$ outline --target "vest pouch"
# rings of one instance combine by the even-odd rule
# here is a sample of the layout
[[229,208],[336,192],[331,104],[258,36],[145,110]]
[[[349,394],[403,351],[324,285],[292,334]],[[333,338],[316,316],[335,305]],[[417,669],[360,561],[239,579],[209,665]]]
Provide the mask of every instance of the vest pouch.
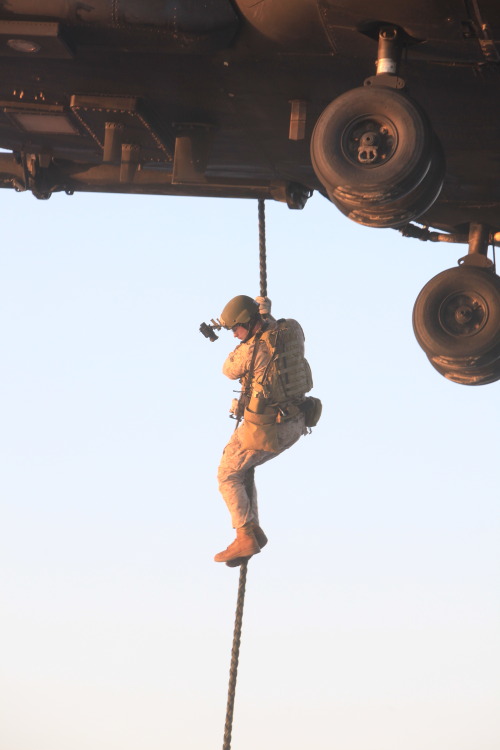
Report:
[[249,450],[262,450],[270,452],[279,452],[278,439],[278,430],[276,422],[277,412],[274,408],[266,407],[265,413],[258,414],[246,408],[243,417],[244,420],[238,431],[242,448]]
[[320,419],[322,412],[322,402],[318,398],[309,396],[305,398],[304,402],[301,405],[301,409],[305,416],[305,426],[310,428],[316,426]]

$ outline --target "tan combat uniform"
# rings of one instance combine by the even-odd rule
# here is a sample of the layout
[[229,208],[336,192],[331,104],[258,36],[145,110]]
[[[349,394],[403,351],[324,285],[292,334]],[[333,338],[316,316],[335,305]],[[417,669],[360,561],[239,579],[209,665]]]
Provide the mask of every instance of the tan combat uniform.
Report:
[[[254,478],[254,468],[272,459],[293,445],[303,435],[307,433],[304,414],[296,408],[293,417],[277,423],[277,451],[254,450],[243,447],[241,439],[243,422],[233,433],[224,451],[218,470],[219,489],[231,515],[232,524],[235,529],[242,528],[248,521],[259,525],[257,496]],[[250,370],[256,341],[258,348],[254,361],[252,382],[258,381],[263,374],[271,358],[269,350],[265,343],[254,336],[247,342],[240,343],[227,358],[223,366],[223,373],[232,380],[243,379],[243,384]],[[276,321],[270,317],[268,329],[276,328]],[[294,320],[289,322],[294,325],[299,326]]]

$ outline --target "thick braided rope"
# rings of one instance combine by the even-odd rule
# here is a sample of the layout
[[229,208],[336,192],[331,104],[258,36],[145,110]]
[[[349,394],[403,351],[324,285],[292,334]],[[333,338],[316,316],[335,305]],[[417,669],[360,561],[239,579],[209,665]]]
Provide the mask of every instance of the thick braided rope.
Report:
[[245,559],[240,568],[237,603],[231,659],[227,706],[224,734],[223,750],[230,750],[236,685],[242,624],[245,592],[248,559]]
[[267,298],[267,276],[266,253],[265,219],[265,203],[264,199],[258,199],[259,238],[260,275],[260,295]]
[[[230,673],[224,735],[223,750],[230,750],[237,676],[244,604],[248,559],[244,559],[240,567],[240,572],[235,620],[231,658]],[[267,275],[266,252],[265,221],[265,199],[258,199],[259,238],[260,278],[260,296],[267,296]]]

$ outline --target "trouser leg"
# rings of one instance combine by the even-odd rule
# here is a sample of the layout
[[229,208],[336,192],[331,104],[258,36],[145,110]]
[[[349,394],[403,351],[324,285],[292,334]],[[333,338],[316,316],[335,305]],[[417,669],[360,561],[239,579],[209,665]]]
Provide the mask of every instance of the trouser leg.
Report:
[[242,448],[237,431],[235,431],[224,451],[218,470],[219,489],[231,515],[233,528],[240,528],[249,522],[259,523],[258,512],[257,495],[254,477],[254,467],[275,457],[278,454],[265,451],[246,450]]
[[306,432],[303,414],[294,419],[279,425],[278,439],[279,445],[279,452],[271,452],[260,450],[249,450],[242,448],[238,430],[234,431],[224,451],[218,470],[219,489],[231,515],[233,527],[237,529],[249,522],[259,524],[257,494],[254,478],[254,468],[272,459],[293,445]]
[[259,522],[258,509],[257,490],[255,482],[255,466],[253,466],[247,470],[245,480],[245,489],[250,502],[252,513],[252,519],[257,525]]

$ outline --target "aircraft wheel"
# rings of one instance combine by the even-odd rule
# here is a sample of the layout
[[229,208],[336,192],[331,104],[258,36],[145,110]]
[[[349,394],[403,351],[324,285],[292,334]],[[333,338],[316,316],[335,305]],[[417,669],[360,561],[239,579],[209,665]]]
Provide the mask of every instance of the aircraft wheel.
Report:
[[413,328],[418,342],[429,358],[442,366],[465,370],[471,369],[476,371],[493,364],[500,356],[500,277],[491,271],[471,266],[462,266],[442,272],[429,281],[417,298],[413,312]]
[[368,204],[362,200],[343,201],[338,195],[339,191],[335,190],[328,193],[330,199],[344,214],[357,223],[373,227],[389,227],[396,228],[404,226],[421,215],[431,207],[439,195],[443,185],[445,173],[445,164],[444,155],[439,141],[435,137],[433,145],[430,164],[427,172],[419,184],[409,193],[387,205],[379,206]]
[[351,201],[375,204],[379,207],[399,199],[415,189],[428,172],[433,143],[433,133],[425,115],[416,103],[400,92],[386,87],[377,86],[372,88],[362,87],[348,91],[333,101],[324,111],[316,123],[311,141],[311,160],[316,173],[323,185],[345,204]]

